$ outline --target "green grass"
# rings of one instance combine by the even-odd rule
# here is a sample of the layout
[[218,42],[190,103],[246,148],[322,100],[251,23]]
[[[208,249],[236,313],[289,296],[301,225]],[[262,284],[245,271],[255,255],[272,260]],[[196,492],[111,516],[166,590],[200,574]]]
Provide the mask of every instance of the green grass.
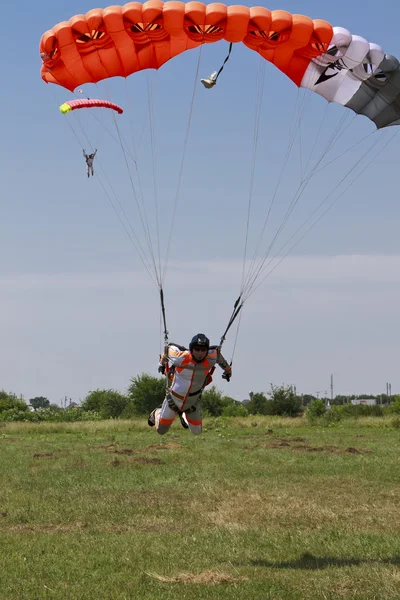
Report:
[[392,427],[391,418],[363,418],[343,422],[333,428],[310,427],[305,419],[249,418],[206,420],[204,434],[196,438],[176,424],[168,435],[160,437],[142,421],[108,421],[88,423],[10,423],[0,428],[0,598],[9,600],[60,599],[128,599],[309,600],[320,599],[383,600],[400,599],[400,495],[399,430]]

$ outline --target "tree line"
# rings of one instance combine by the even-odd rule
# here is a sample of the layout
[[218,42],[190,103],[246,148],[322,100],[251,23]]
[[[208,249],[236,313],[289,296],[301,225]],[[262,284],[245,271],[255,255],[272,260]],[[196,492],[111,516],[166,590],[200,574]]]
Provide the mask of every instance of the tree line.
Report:
[[[163,401],[166,390],[164,377],[156,377],[143,373],[132,379],[125,394],[112,389],[96,390],[90,391],[79,406],[75,405],[64,409],[43,396],[31,398],[28,402],[12,393],[0,389],[0,421],[57,421],[92,420],[116,418],[127,419],[144,417]],[[379,416],[385,414],[384,404],[389,405],[389,399],[393,401],[391,411],[398,406],[400,411],[400,395],[393,397],[362,395],[363,398],[377,398],[378,406],[352,406],[350,401],[358,396],[337,396],[328,403],[326,399],[320,399],[308,394],[297,395],[293,386],[272,386],[269,393],[258,392],[250,394],[250,398],[245,404],[225,395],[214,386],[202,393],[202,411],[205,416],[220,417],[256,415],[274,415],[296,417],[307,411],[309,418],[323,417],[330,407],[329,413],[338,420],[340,416],[374,415]]]

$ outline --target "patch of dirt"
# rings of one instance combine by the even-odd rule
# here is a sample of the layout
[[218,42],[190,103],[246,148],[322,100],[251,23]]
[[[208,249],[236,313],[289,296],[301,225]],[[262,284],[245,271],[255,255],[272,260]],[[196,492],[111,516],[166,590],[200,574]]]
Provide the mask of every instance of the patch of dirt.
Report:
[[16,441],[16,438],[8,437],[0,437],[0,441],[8,442],[12,442]]
[[153,464],[163,464],[163,462],[161,459],[157,458],[138,457],[138,458],[135,459],[127,462],[134,463]]
[[155,450],[170,450],[181,449],[182,447],[181,445],[175,442],[170,442],[163,444],[152,444],[144,448],[123,448],[119,447],[115,444],[107,445],[94,446],[95,449],[101,449],[114,454],[127,456],[137,454],[145,454],[151,452]]
[[6,531],[19,532],[37,532],[52,533],[56,532],[67,533],[77,531],[81,531],[89,527],[89,524],[84,522],[77,522],[66,525],[64,524],[21,524],[9,527]]
[[49,457],[53,457],[54,456],[54,452],[51,452],[47,453],[36,453],[32,455],[32,458],[35,459],[45,458]]
[[312,446],[305,444],[293,444],[297,441],[305,441],[304,438],[289,438],[279,439],[274,440],[269,443],[265,443],[258,445],[245,448],[249,450],[276,448],[290,448],[294,450],[308,452],[325,452],[335,454],[341,453],[360,454],[368,454],[373,452],[367,449],[359,449],[351,447],[345,449],[335,446],[330,445],[318,446]]
[[163,461],[161,459],[157,458],[138,457],[134,459],[126,460],[121,460],[115,457],[110,463],[113,467],[126,467],[133,464],[163,464]]
[[167,577],[148,572],[147,575],[161,582],[166,583],[202,584],[206,585],[233,584],[249,580],[245,577],[234,577],[228,574],[215,570],[210,570],[199,574],[184,573],[180,573],[173,577]]

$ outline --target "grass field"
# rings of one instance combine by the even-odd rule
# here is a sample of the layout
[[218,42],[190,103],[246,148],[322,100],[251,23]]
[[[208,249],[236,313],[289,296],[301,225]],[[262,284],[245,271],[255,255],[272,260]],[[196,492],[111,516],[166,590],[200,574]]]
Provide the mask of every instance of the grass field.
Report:
[[227,420],[206,420],[203,436],[195,437],[175,424],[170,434],[160,438],[144,421],[111,421],[65,424],[10,423],[0,428],[0,599],[63,599],[134,599],[309,600],[320,599],[383,600],[400,599],[400,486],[399,429],[392,428],[390,418],[368,418],[345,421],[334,427],[310,427],[304,419],[252,417]]

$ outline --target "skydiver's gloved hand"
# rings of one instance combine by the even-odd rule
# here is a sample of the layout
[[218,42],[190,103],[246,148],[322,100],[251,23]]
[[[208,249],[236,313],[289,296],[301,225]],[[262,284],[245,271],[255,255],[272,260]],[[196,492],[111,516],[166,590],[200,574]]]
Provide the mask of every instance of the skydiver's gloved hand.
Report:
[[222,375],[222,378],[229,382],[232,375],[232,371],[230,366],[226,368]]
[[160,360],[158,368],[158,372],[164,375],[165,373],[167,363],[168,365],[168,360],[166,356],[165,355],[161,355],[163,356],[160,356]]

